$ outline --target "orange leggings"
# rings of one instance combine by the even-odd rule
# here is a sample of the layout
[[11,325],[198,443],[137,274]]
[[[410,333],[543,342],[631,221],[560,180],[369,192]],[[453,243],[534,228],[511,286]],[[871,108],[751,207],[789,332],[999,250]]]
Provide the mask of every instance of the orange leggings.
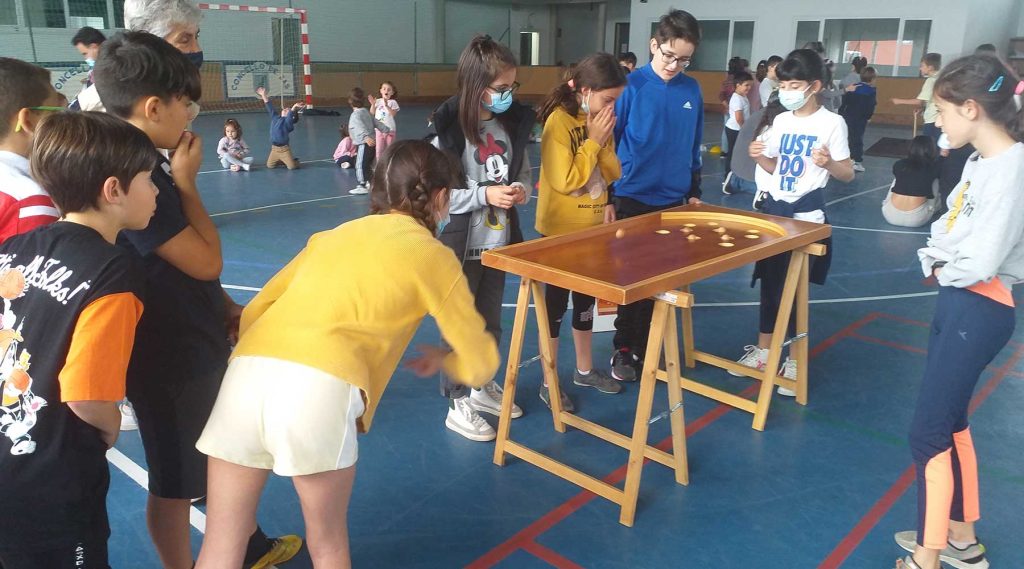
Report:
[[910,432],[910,444],[916,468],[918,495],[918,544],[929,549],[946,548],[949,520],[972,522],[980,518],[978,491],[977,462],[968,424],[968,409],[974,389],[985,368],[1006,344],[1013,332],[1015,321],[1013,308],[971,291],[950,287],[941,287],[930,337],[925,373]]

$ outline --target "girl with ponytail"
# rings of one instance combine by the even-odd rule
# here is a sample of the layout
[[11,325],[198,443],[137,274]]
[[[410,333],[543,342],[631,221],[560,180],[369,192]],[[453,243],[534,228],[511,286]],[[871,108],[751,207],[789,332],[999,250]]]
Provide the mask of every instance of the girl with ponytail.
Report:
[[[604,205],[608,202],[607,186],[621,177],[621,167],[615,152],[613,134],[615,123],[614,104],[625,88],[626,76],[615,57],[605,52],[586,57],[574,67],[564,81],[555,88],[540,107],[540,118],[544,125],[541,141],[541,164],[536,229],[543,236],[566,234],[607,222]],[[608,375],[592,366],[592,333],[595,299],[572,291],[573,303],[572,332],[576,354],[576,365],[572,380],[576,385],[595,388],[603,393],[618,393],[622,387]],[[540,330],[541,341],[550,341],[556,355],[562,319],[567,309],[570,291],[547,284],[545,294],[550,330]],[[562,390],[562,408],[572,412],[574,405]],[[550,406],[546,384],[541,387],[540,398]]]
[[941,561],[956,567],[989,567],[984,546],[978,543],[974,523],[980,518],[977,462],[968,424],[968,405],[980,375],[1010,339],[1015,327],[1015,310],[1011,286],[1024,280],[1024,106],[1024,84],[1002,60],[988,54],[964,57],[947,65],[935,83],[934,94],[938,115],[936,122],[954,149],[970,144],[977,150],[968,160],[960,181],[947,199],[948,211],[933,224],[927,246],[917,251],[924,275],[937,278],[939,293],[928,348],[925,372],[908,436],[917,473],[918,522],[916,531],[898,532],[896,542],[911,554],[897,561],[897,567],[908,569],[938,569]]
[[390,145],[375,170],[371,194],[371,214],[312,236],[304,249],[263,287],[242,313],[240,336],[208,423],[196,447],[210,457],[207,529],[197,568],[242,567],[246,541],[253,528],[260,494],[270,472],[292,477],[306,519],[309,551],[314,567],[351,567],[347,518],[358,453],[357,434],[369,430],[375,409],[414,333],[426,315],[433,316],[448,347],[418,346],[419,354],[404,365],[420,376],[432,376],[443,370],[450,379],[475,387],[490,381],[499,364],[497,345],[477,310],[457,257],[437,239],[448,217],[450,188],[462,185],[458,164],[425,141],[407,140]]

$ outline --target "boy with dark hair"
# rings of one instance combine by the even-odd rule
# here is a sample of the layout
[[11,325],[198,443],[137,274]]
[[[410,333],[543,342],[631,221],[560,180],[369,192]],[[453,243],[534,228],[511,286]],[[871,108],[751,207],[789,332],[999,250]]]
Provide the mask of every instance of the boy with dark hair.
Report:
[[[116,405],[125,395],[125,377],[142,308],[143,278],[133,255],[114,244],[118,231],[145,229],[156,207],[156,191],[149,178],[158,155],[143,132],[103,113],[61,113],[46,118],[35,132],[31,171],[64,213],[64,220],[10,239],[0,246],[0,296],[4,300],[0,329],[0,435],[0,499],[6,511],[0,518],[0,565],[7,569],[108,568],[107,543],[110,531],[105,504],[110,474],[104,453],[118,438],[121,417]],[[63,275],[57,282],[44,275]]]
[[[185,569],[192,567],[189,514],[192,500],[206,495],[207,459],[195,447],[216,398],[230,352],[229,335],[236,335],[241,308],[229,300],[218,280],[223,265],[219,235],[200,198],[195,181],[202,159],[200,138],[185,130],[190,118],[189,106],[202,96],[198,69],[184,54],[159,37],[143,32],[124,32],[104,42],[95,71],[96,88],[108,111],[142,130],[158,149],[176,149],[170,161],[160,159],[151,179],[160,191],[153,220],[144,231],[125,231],[118,242],[140,256],[146,277],[146,313],[139,325],[128,375],[128,395],[135,408],[149,471],[147,523],[164,568]],[[250,542],[249,560],[274,553],[277,561],[285,560],[302,546],[297,536],[286,536],[273,544],[274,550],[268,553],[268,540],[258,528]],[[278,555],[284,547],[291,555]]]
[[[614,195],[605,210],[606,220],[622,219],[691,203],[700,203],[701,149],[704,105],[699,84],[684,72],[702,38],[698,21],[686,11],[672,10],[660,19],[649,45],[652,61],[627,76],[627,86],[615,106],[617,118],[614,132],[617,154],[622,164],[623,176],[614,186]],[[653,301],[646,300],[619,307],[616,320],[615,349],[611,362],[613,377],[621,381],[636,381],[646,347],[653,309]]]
[[628,74],[635,70],[637,62],[637,56],[632,52],[624,52],[619,55],[619,61],[620,65],[626,69]]
[[288,109],[282,109],[279,115],[275,111],[274,107],[268,96],[264,87],[255,89],[258,97],[263,101],[270,116],[270,135],[272,148],[266,162],[267,168],[272,169],[283,163],[290,170],[298,168],[301,164],[293,155],[290,149],[290,134],[294,129],[294,125],[299,121],[298,112],[306,105],[301,102],[297,102]]
[[863,164],[864,138],[867,123],[873,115],[877,102],[877,92],[874,83],[877,73],[873,67],[869,66],[863,69],[860,74],[860,82],[854,84],[847,87],[843,96],[843,102],[840,111],[848,126],[848,138],[851,156],[854,162],[853,166],[854,172],[865,172]]
[[934,124],[939,114],[933,96],[934,85],[942,65],[941,55],[937,53],[927,53],[922,57],[919,68],[921,75],[926,78],[921,90],[916,99],[901,99],[895,98],[891,99],[892,104],[899,105],[911,105],[923,110],[923,134],[930,137],[937,143],[941,130]]
[[0,119],[0,243],[12,236],[56,221],[60,216],[51,199],[29,174],[29,156],[34,134],[40,122],[47,113],[62,110],[60,94],[56,92],[50,82],[49,73],[46,69],[13,58],[0,58]]

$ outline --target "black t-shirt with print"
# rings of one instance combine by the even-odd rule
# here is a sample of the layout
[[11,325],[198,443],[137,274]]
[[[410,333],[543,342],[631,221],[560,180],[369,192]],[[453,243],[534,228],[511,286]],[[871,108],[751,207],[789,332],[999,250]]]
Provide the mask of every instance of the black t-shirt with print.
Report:
[[145,312],[139,325],[128,378],[128,398],[146,396],[154,385],[207,379],[225,368],[230,352],[225,326],[225,302],[219,280],[203,281],[191,277],[170,264],[156,253],[156,249],[188,227],[189,223],[182,209],[180,193],[170,174],[170,164],[162,159],[152,173],[152,181],[159,190],[156,212],[145,230],[123,232],[117,242],[141,255],[146,281]]
[[0,299],[3,311],[0,320],[0,474],[0,550],[66,545],[70,539],[105,538],[109,535],[105,506],[109,472],[105,457],[106,447],[97,430],[77,417],[64,401],[117,401],[124,392],[125,371],[130,344],[141,305],[142,274],[135,259],[124,250],[108,243],[94,229],[68,222],[58,222],[12,238],[0,245]]

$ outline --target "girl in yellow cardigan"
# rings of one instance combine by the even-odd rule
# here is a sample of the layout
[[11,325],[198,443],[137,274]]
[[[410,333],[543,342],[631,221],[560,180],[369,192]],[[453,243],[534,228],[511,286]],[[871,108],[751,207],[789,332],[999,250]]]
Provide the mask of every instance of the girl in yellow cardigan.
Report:
[[[536,230],[544,236],[560,235],[612,221],[605,213],[608,184],[620,178],[621,167],[614,148],[615,102],[624,90],[626,78],[615,56],[599,52],[581,60],[570,73],[566,82],[556,87],[541,106],[540,118],[544,125],[541,143],[541,165]],[[572,291],[573,308],[572,329],[576,358],[573,381],[576,385],[593,387],[604,393],[618,393],[622,387],[613,378],[592,366],[592,334],[595,299]],[[553,353],[557,354],[561,322],[568,306],[570,291],[547,284],[545,294],[550,330],[540,330],[541,341],[551,341]],[[569,412],[575,407],[562,390],[562,407]],[[550,406],[547,384],[540,389],[540,398]]]
[[429,314],[436,320],[448,349],[420,345],[420,355],[405,364],[423,377],[444,371],[447,376],[476,388],[490,380],[500,364],[495,338],[487,332],[454,252],[436,239],[448,218],[449,187],[460,187],[457,164],[426,142],[403,140],[391,146],[376,169],[370,197],[372,214],[312,236],[304,249],[263,288],[242,314],[240,336],[212,414],[196,447],[209,456],[207,529],[197,568],[241,567],[248,538],[255,527],[258,501],[269,472],[292,477],[306,521],[309,552],[315,567],[350,567],[346,516],[357,460],[356,432],[369,430],[376,406],[420,322]]

